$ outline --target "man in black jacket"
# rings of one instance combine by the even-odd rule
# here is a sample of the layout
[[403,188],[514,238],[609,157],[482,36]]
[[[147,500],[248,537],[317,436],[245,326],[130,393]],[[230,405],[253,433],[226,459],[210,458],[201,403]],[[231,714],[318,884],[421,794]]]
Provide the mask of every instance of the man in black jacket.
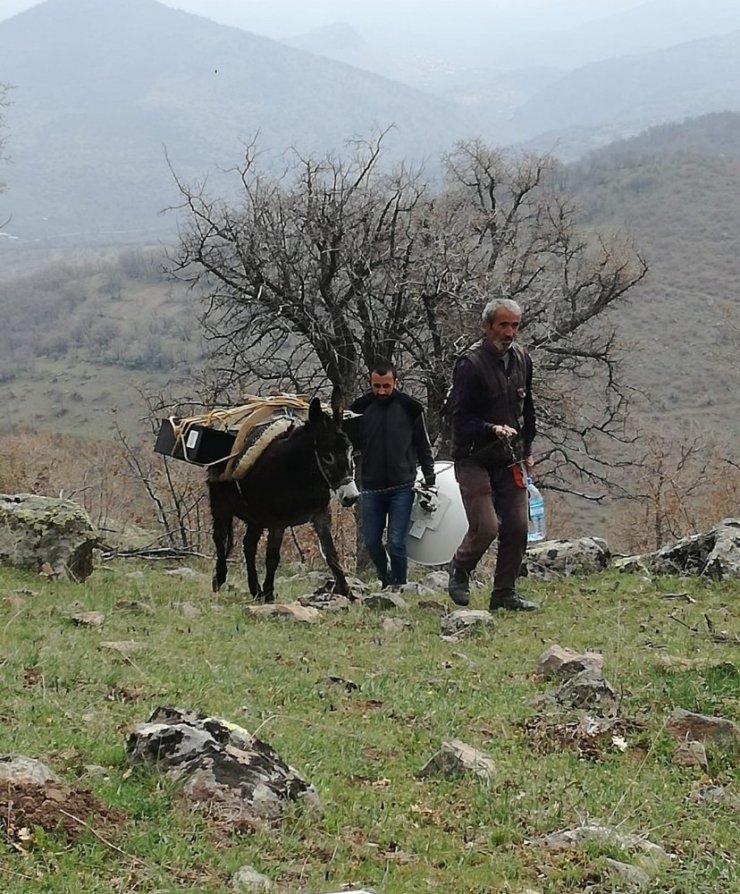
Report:
[[[371,391],[354,402],[349,409],[361,415],[353,429],[353,442],[362,452],[362,491],[360,509],[363,539],[383,587],[407,583],[407,561],[406,543],[414,497],[413,488],[417,472],[417,466],[421,466],[426,486],[435,486],[434,463],[422,403],[398,390],[397,370],[390,362],[377,361],[370,371]],[[382,541],[387,524],[387,548]]]
[[459,359],[454,369],[450,403],[452,423],[452,454],[469,528],[450,565],[449,596],[458,605],[468,605],[470,575],[492,542],[498,537],[497,559],[489,610],[534,611],[537,604],[521,597],[514,588],[527,545],[528,525],[528,500],[522,465],[529,471],[532,467],[532,443],[536,433],[535,410],[532,395],[532,363],[530,355],[515,343],[522,317],[520,306],[509,298],[488,302],[482,313],[482,340]]

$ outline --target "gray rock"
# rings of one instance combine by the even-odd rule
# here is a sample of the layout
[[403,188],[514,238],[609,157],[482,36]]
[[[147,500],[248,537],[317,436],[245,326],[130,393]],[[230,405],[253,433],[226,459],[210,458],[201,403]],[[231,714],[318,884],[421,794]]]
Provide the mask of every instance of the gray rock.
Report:
[[368,608],[379,610],[386,610],[399,609],[404,610],[408,608],[406,601],[398,594],[388,590],[382,592],[370,593],[369,595],[360,597],[361,604]]
[[471,773],[487,780],[492,779],[495,774],[495,766],[493,760],[486,754],[470,746],[458,739],[442,741],[440,750],[418,771],[417,775],[422,778],[437,774],[452,776]]
[[680,740],[708,743],[740,743],[740,727],[731,720],[723,718],[690,712],[680,708],[675,708],[671,714],[666,724],[666,729],[676,738]]
[[244,610],[247,615],[266,617],[274,617],[304,623],[317,623],[320,618],[320,611],[310,606],[304,606],[297,602],[292,603],[277,603],[249,606],[245,606]]
[[223,720],[172,706],[156,708],[146,722],[138,725],[127,741],[126,750],[132,764],[149,764],[170,778],[181,782],[183,795],[194,808],[203,810],[236,828],[279,819],[287,801],[301,801],[307,805],[319,808],[318,796],[313,786],[302,778],[294,768],[284,762],[271,747],[242,728]]
[[574,574],[588,574],[600,571],[609,566],[611,555],[605,540],[594,537],[586,537],[575,540],[554,540],[544,541],[528,548],[522,567],[522,575],[544,580]]
[[671,545],[666,546],[647,557],[650,569],[659,573],[676,574],[674,573],[697,574],[714,579],[733,578],[740,578],[740,518],[729,518],[723,520],[714,528],[707,532],[684,538]]
[[634,865],[607,858],[605,863],[613,873],[634,887],[644,887],[650,883],[650,878],[646,872]]
[[303,606],[312,608],[322,612],[337,612],[350,610],[351,602],[347,597],[329,593],[320,592],[308,594],[299,597],[297,601]]
[[494,619],[488,611],[465,609],[458,609],[441,618],[442,635],[455,638],[473,633],[482,629],[489,629],[494,627]]
[[639,555],[619,557],[612,560],[612,566],[619,571],[623,573],[630,573],[644,575],[649,574],[648,561],[643,556]]
[[447,571],[434,571],[424,576],[421,581],[421,584],[426,588],[433,591],[444,591],[446,594],[448,585],[449,575]]
[[0,562],[39,572],[43,570],[52,575],[78,581],[85,580],[93,572],[93,550],[98,544],[99,536],[84,508],[73,501],[26,494],[10,495],[0,493]]
[[179,603],[178,609],[186,620],[192,620],[201,615],[201,609],[197,606],[189,602]]
[[411,627],[412,625],[410,620],[402,618],[385,618],[383,621],[383,628],[386,633],[396,633]]
[[243,894],[262,894],[274,890],[274,884],[270,879],[260,873],[251,866],[242,866],[234,875],[231,880],[231,885],[232,889]]
[[706,769],[708,765],[706,750],[703,744],[697,741],[680,741],[675,756],[676,763],[682,766],[696,766]]
[[71,621],[76,625],[86,627],[101,628],[105,622],[105,617],[103,613],[96,611],[92,611],[86,612],[77,613],[71,616]]
[[0,782],[10,782],[16,784],[30,784],[43,785],[48,782],[61,783],[61,779],[41,762],[28,756],[16,754],[1,754],[0,759]]
[[165,570],[163,573],[168,576],[187,578],[196,579],[203,578],[205,575],[201,572],[196,571],[196,570],[186,566]]
[[546,678],[568,679],[575,676],[585,670],[591,670],[600,674],[603,669],[604,658],[600,653],[590,652],[580,653],[565,647],[555,644],[547,649],[540,657],[538,664],[538,671]]
[[562,706],[571,709],[598,709],[605,715],[616,715],[618,708],[618,701],[614,689],[601,675],[600,671],[596,672],[592,669],[587,669],[566,680],[547,697]]
[[699,789],[692,794],[690,800],[697,804],[708,803],[718,803],[728,807],[733,810],[740,811],[740,797],[727,787],[712,785],[701,785]]
[[667,852],[661,847],[643,836],[631,835],[622,832],[615,828],[592,823],[572,829],[555,832],[532,841],[533,844],[553,850],[563,850],[581,846],[584,842],[593,841],[604,843],[611,843],[628,852],[642,852],[648,854],[652,857],[668,857]]

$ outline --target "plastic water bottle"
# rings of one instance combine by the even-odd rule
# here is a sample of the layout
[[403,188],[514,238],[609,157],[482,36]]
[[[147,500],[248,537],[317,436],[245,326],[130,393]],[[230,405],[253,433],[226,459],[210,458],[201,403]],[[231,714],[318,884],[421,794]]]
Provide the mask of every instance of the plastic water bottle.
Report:
[[527,485],[529,509],[529,519],[528,542],[537,542],[545,539],[545,514],[543,497],[541,493],[534,483],[532,478],[528,475],[527,480]]

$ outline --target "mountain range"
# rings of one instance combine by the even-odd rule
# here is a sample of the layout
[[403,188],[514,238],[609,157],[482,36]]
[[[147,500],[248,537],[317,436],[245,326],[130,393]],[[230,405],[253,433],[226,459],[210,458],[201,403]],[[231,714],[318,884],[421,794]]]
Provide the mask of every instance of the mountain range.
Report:
[[178,201],[170,164],[180,178],[223,180],[222,172],[240,161],[246,144],[259,135],[259,147],[280,163],[291,146],[304,154],[341,150],[347,140],[372,137],[392,125],[387,142],[390,157],[421,161],[470,132],[470,120],[465,111],[445,100],[352,68],[146,0],[49,0],[0,24],[0,81],[13,85],[8,113],[8,152],[13,160],[4,177],[9,188],[0,205],[0,219],[11,213],[10,232],[23,238],[139,240],[174,232],[174,221],[162,219],[158,212]]
[[[481,53],[469,67],[440,68],[428,59],[378,57],[356,33],[342,26],[324,31],[324,44],[345,61],[318,56],[322,41],[315,39],[310,52],[147,0],[48,0],[0,23],[0,83],[12,84],[5,148],[12,162],[1,171],[9,189],[0,198],[0,220],[12,219],[5,231],[24,240],[55,244],[90,242],[140,242],[174,235],[178,216],[160,212],[179,203],[174,175],[190,183],[206,179],[212,193],[229,197],[234,180],[225,173],[242,159],[245,145],[256,138],[267,164],[279,170],[292,148],[303,154],[342,153],[353,139],[371,139],[387,127],[386,158],[431,164],[459,138],[480,138],[493,143],[554,152],[566,160],[655,124],[715,111],[740,109],[740,31],[589,64],[567,71],[543,66],[501,72],[484,67],[492,58]],[[654,0],[619,17],[623,29],[638,13],[655,18],[667,10],[664,0]],[[723,14],[715,21],[732,25],[735,6],[715,0]],[[668,36],[687,33],[683,18],[665,29]],[[593,37],[597,24],[582,27]],[[614,46],[628,46],[624,33]]]

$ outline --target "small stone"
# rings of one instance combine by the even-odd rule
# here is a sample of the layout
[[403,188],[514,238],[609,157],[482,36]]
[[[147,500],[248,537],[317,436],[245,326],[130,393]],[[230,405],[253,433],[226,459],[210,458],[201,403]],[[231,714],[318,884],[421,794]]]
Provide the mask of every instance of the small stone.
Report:
[[538,664],[538,672],[547,678],[568,679],[587,669],[600,673],[603,669],[604,658],[600,653],[592,652],[580,653],[568,648],[555,644],[547,649],[540,657]]
[[30,784],[43,785],[47,782],[61,783],[61,780],[52,771],[41,762],[28,756],[16,754],[1,754],[0,759],[0,782],[9,782],[15,784]]
[[477,630],[494,628],[494,619],[489,612],[480,610],[460,609],[452,612],[441,618],[442,633],[449,637],[459,637],[460,635],[471,634]]
[[699,742],[688,740],[679,743],[675,756],[676,761],[679,765],[686,766],[695,766],[706,769],[708,765],[706,750],[703,744]]
[[411,623],[408,619],[398,618],[385,618],[383,622],[383,630],[389,633],[396,633],[411,627]]
[[273,890],[274,886],[271,880],[250,866],[242,866],[234,875],[231,880],[231,885],[232,889],[243,894],[262,894]]
[[96,611],[92,611],[88,612],[82,612],[71,616],[72,622],[78,626],[101,628],[104,623],[105,617],[103,613]]
[[492,779],[495,774],[495,766],[493,760],[486,754],[470,746],[458,739],[443,741],[440,749],[419,771],[417,775],[422,778],[435,774],[442,774],[448,776],[458,775],[469,772],[487,780]]
[[320,611],[312,607],[304,606],[297,602],[293,603],[275,603],[263,605],[245,606],[244,610],[246,614],[259,617],[273,617],[305,623],[315,623],[319,621],[321,615]]
[[644,887],[649,884],[650,880],[649,876],[640,868],[631,864],[626,863],[607,858],[606,861],[607,866],[617,875],[633,886],[638,887]]
[[675,708],[666,723],[666,728],[676,739],[707,743],[732,742],[740,742],[740,727],[731,720],[720,717],[705,715]]

